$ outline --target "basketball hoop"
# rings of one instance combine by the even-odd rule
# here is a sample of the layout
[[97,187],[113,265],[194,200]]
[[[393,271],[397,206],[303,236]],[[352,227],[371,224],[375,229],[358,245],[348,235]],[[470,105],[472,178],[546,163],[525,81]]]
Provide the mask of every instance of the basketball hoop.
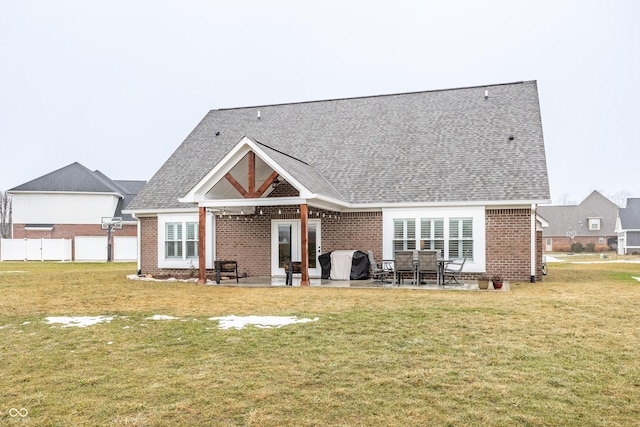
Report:
[[112,260],[111,235],[114,229],[122,229],[122,217],[101,217],[101,226],[103,230],[107,230],[107,262],[111,262]]
[[102,217],[101,224],[102,229],[105,230],[122,229],[122,217]]

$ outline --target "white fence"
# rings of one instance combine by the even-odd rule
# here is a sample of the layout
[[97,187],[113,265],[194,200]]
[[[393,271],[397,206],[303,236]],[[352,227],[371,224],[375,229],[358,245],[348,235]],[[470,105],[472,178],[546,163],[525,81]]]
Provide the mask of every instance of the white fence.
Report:
[[71,239],[0,239],[0,261],[29,261],[33,260],[44,261],[54,260],[61,261],[67,261],[71,260],[72,250]]
[[[68,239],[46,239],[0,239],[0,261],[72,261],[72,241]],[[107,261],[107,236],[75,236],[75,261]],[[113,236],[113,261],[137,261],[137,237]]]

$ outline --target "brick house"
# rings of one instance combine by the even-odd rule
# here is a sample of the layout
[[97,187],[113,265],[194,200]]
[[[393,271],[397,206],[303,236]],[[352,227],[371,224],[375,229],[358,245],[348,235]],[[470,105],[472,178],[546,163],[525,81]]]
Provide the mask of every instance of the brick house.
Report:
[[123,214],[123,209],[144,185],[147,181],[123,180],[112,180],[99,171],[92,171],[79,163],[75,162],[66,166],[6,191],[12,196],[12,239],[70,239],[72,243],[72,259],[76,260],[76,246],[78,238],[105,237],[105,231],[102,227],[102,217],[122,217],[122,229],[117,230],[113,235],[120,237],[137,237],[138,222],[129,214]]
[[500,273],[507,280],[521,281],[540,280],[542,251],[540,222],[535,211],[539,203],[549,203],[549,187],[536,81],[389,95],[214,110],[209,112],[127,207],[140,222],[139,269],[143,274],[176,274],[198,267],[201,280],[214,266],[213,260],[237,259],[240,272],[252,276],[283,276],[283,260],[291,259],[303,262],[303,284],[311,277],[320,277],[319,254],[341,249],[372,250],[377,259],[390,259],[398,249],[441,249],[448,259],[467,257],[465,276]]
[[597,191],[593,191],[590,195],[577,205],[539,206],[538,213],[550,224],[543,229],[543,237],[544,251],[571,251],[571,243],[580,243],[585,247],[592,244],[597,251],[606,250],[612,250],[616,248],[617,236],[615,229],[618,212],[618,206],[610,200]]

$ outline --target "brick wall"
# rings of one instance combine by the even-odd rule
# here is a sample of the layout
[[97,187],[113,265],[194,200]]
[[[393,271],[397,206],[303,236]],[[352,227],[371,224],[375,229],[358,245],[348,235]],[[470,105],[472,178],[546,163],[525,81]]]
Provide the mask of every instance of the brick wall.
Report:
[[[37,230],[25,230],[26,224],[13,224],[13,238],[18,239],[37,239],[41,238],[50,239],[72,239],[76,236],[102,236],[106,235],[107,231],[102,229],[100,224],[54,224],[52,230],[41,231]],[[111,236],[137,236],[137,225],[123,225],[122,229],[113,231]]]
[[600,236],[577,236],[572,240],[565,236],[545,236],[545,244],[546,242],[546,238],[552,238],[552,247],[551,251],[569,251],[571,243],[581,243],[586,249],[586,245],[590,243],[597,246],[607,245],[607,238],[604,239],[605,243],[600,243]]
[[[216,249],[217,259],[226,259],[237,260],[240,275],[246,273],[250,276],[269,276],[271,272],[271,219],[299,219],[299,214],[296,207],[288,206],[276,206],[262,209],[262,215],[258,214],[248,217],[216,217]],[[378,212],[339,214],[333,212],[310,208],[312,219],[321,219],[321,253],[342,249],[353,249],[365,251],[371,249],[377,257],[382,258],[382,214]]]
[[[158,268],[158,231],[157,233],[158,222],[157,217],[140,217],[139,221],[141,241],[140,254],[140,269],[144,274],[161,275],[162,270]],[[183,270],[180,274],[184,274]]]
[[[271,218],[277,218],[282,219],[294,217],[295,208],[275,207],[262,208],[262,215],[259,214],[260,207],[256,215],[248,216],[227,216],[216,218],[216,258],[220,260],[236,260],[238,264],[238,271],[240,275],[257,276],[269,276],[271,272],[270,264],[271,260]],[[277,214],[279,208],[282,214]]]
[[375,259],[379,262],[382,258],[383,245],[382,238],[382,212],[357,212],[340,214],[337,218],[323,219],[322,224],[322,252],[325,253],[331,251],[349,249],[360,250],[366,253],[370,249],[373,253]]
[[[216,258],[234,260],[238,262],[239,274],[251,276],[269,276],[271,272],[271,219],[299,219],[298,207],[293,206],[274,206],[258,208],[255,215],[247,216],[216,216]],[[321,220],[321,253],[341,249],[372,250],[378,259],[382,259],[382,213],[375,212],[340,214],[311,208],[312,218]],[[161,269],[157,268],[157,217],[142,217],[140,221],[142,242],[141,253],[141,267],[142,273],[156,276],[173,274],[182,276],[189,273],[184,270]]]
[[[256,214],[251,216],[225,216],[216,218],[216,251],[217,259],[230,259],[238,261],[239,273],[251,276],[267,276],[271,274],[271,219],[299,219],[299,214],[296,207],[288,206],[258,207]],[[488,274],[501,274],[505,280],[525,282],[530,282],[531,236],[530,209],[487,209],[486,214],[486,254]],[[382,259],[382,214],[378,212],[363,212],[340,214],[328,211],[318,211],[311,208],[313,218],[321,218],[322,235],[321,248],[322,253],[341,249],[372,250],[377,260]],[[163,275],[184,275],[189,273],[183,270],[157,269],[157,217],[142,217],[140,221],[142,241],[141,254],[141,269],[144,274]],[[536,281],[541,280],[542,233],[537,231]],[[473,279],[478,274],[468,274],[469,279]]]
[[[499,274],[506,280],[530,282],[531,273],[530,269],[531,255],[531,209],[486,209],[486,258],[487,262],[486,269],[488,275]],[[539,251],[536,271],[540,271],[542,255]],[[539,250],[541,251],[541,232],[536,235]],[[536,278],[541,278],[537,272]]]

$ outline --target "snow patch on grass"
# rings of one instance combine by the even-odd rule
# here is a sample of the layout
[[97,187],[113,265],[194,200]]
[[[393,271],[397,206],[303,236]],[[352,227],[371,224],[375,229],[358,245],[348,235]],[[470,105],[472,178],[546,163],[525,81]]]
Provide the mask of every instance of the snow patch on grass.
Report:
[[209,320],[215,321],[219,321],[219,329],[229,329],[233,328],[238,329],[242,329],[249,324],[259,328],[265,328],[280,327],[291,324],[318,321],[319,318],[310,319],[306,318],[299,319],[295,316],[238,316],[232,315],[230,316],[209,318]]
[[84,327],[100,323],[108,323],[112,321],[114,317],[98,316],[51,316],[44,319],[50,324],[63,324],[62,328],[69,327]]
[[154,315],[154,316],[146,318],[146,320],[176,320],[180,318],[176,317],[167,315]]

